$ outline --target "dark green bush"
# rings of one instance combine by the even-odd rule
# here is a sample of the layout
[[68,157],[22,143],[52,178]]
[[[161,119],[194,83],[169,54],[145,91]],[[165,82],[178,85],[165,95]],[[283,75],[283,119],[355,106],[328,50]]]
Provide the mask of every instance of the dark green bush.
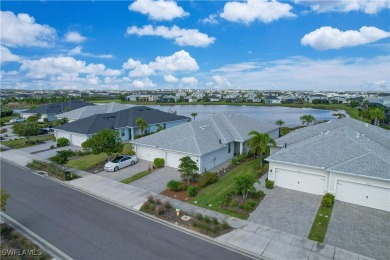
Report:
[[330,194],[331,193],[326,193],[323,197],[321,203],[323,207],[326,207],[331,208],[333,206],[335,198],[334,195]]
[[235,191],[231,190],[232,191],[228,191],[224,196],[224,203],[230,203],[232,199],[232,197],[235,193]]
[[210,217],[206,215],[204,218],[204,222],[208,224],[212,222],[211,221]]
[[199,181],[198,183],[199,187],[203,188],[207,186],[217,182],[218,180],[217,174],[212,172],[205,172],[200,176]]
[[254,198],[259,198],[263,196],[264,194],[264,192],[260,190],[259,191],[252,193],[251,197],[252,196]]
[[196,216],[197,219],[199,220],[203,220],[203,217],[201,213],[197,213]]
[[244,209],[248,211],[253,210],[253,209],[256,205],[256,202],[254,200],[248,199],[245,204]]
[[274,187],[274,181],[270,180],[267,180],[266,182],[266,186],[265,184],[266,188],[271,189],[275,188]]
[[225,230],[230,228],[229,224],[225,221],[223,221],[222,224],[222,228],[225,229]]
[[181,189],[181,182],[173,180],[170,180],[167,184],[167,188],[170,190],[176,191],[180,191]]
[[63,147],[69,145],[70,143],[68,139],[64,137],[61,137],[57,139],[57,146],[59,147]]
[[220,224],[219,223],[218,219],[214,217],[212,220],[213,220],[213,224],[216,225]]
[[231,207],[236,207],[238,205],[238,201],[239,200],[235,199],[231,201],[229,205]]
[[154,166],[156,166],[158,168],[164,167],[165,165],[165,160],[162,158],[155,158],[153,164],[154,162]]
[[197,193],[197,188],[194,186],[189,186],[187,189],[187,195],[191,197],[194,197]]
[[237,165],[239,162],[238,158],[237,157],[233,157],[231,161],[231,162],[233,165]]

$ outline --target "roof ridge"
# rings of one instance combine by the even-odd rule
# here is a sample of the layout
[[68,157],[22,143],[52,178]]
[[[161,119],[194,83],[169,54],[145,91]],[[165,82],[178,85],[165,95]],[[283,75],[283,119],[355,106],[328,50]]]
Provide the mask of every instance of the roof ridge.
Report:
[[[356,157],[354,157],[345,161],[339,163],[328,167],[325,169],[327,170],[333,167],[335,167],[346,163],[359,158],[366,156],[373,153],[369,152],[368,150],[367,153],[361,155]],[[378,158],[380,159],[379,156]]]
[[190,123],[189,124],[193,133],[192,138],[193,139],[195,144],[196,144],[196,147],[199,153],[200,155],[201,153],[200,148],[196,140],[195,135],[196,135],[195,131],[193,127],[193,125],[194,124]]
[[213,115],[209,118],[211,118],[211,120],[215,127],[218,131],[222,138],[222,140],[223,138],[226,144],[227,142],[227,140],[226,139],[218,127],[214,119],[215,118],[213,117],[218,115]]
[[240,141],[244,142],[244,138],[242,138],[240,134],[235,128],[229,120],[225,113],[223,111],[222,114],[225,118],[226,120],[230,125],[233,129],[238,135],[241,139]]

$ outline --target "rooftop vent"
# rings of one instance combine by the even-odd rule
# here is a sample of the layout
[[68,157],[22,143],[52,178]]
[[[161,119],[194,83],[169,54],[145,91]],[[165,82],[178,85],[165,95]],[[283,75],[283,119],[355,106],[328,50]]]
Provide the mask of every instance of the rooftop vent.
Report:
[[220,138],[219,140],[219,144],[222,144],[222,140]]
[[285,143],[284,146],[284,148],[287,148],[287,143]]

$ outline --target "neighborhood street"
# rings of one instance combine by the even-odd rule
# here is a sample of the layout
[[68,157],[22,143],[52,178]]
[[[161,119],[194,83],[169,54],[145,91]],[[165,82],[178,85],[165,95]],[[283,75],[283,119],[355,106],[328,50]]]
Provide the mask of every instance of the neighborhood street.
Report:
[[45,178],[31,173],[27,170],[1,160],[1,188],[6,190],[10,197],[7,204],[7,214],[42,238],[46,240],[72,258],[77,259],[171,259],[243,259],[245,256],[150,220],[133,213],[109,204],[64,186]]

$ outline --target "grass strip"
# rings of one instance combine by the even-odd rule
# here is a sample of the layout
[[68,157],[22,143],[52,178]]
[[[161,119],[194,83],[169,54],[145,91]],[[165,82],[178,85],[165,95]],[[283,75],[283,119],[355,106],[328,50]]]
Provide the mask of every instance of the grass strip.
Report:
[[325,237],[332,212],[332,208],[329,208],[320,206],[309,234],[308,239],[323,243]]
[[151,172],[147,170],[145,171],[143,171],[121,181],[119,182],[126,184],[128,184],[144,177],[150,174]]

